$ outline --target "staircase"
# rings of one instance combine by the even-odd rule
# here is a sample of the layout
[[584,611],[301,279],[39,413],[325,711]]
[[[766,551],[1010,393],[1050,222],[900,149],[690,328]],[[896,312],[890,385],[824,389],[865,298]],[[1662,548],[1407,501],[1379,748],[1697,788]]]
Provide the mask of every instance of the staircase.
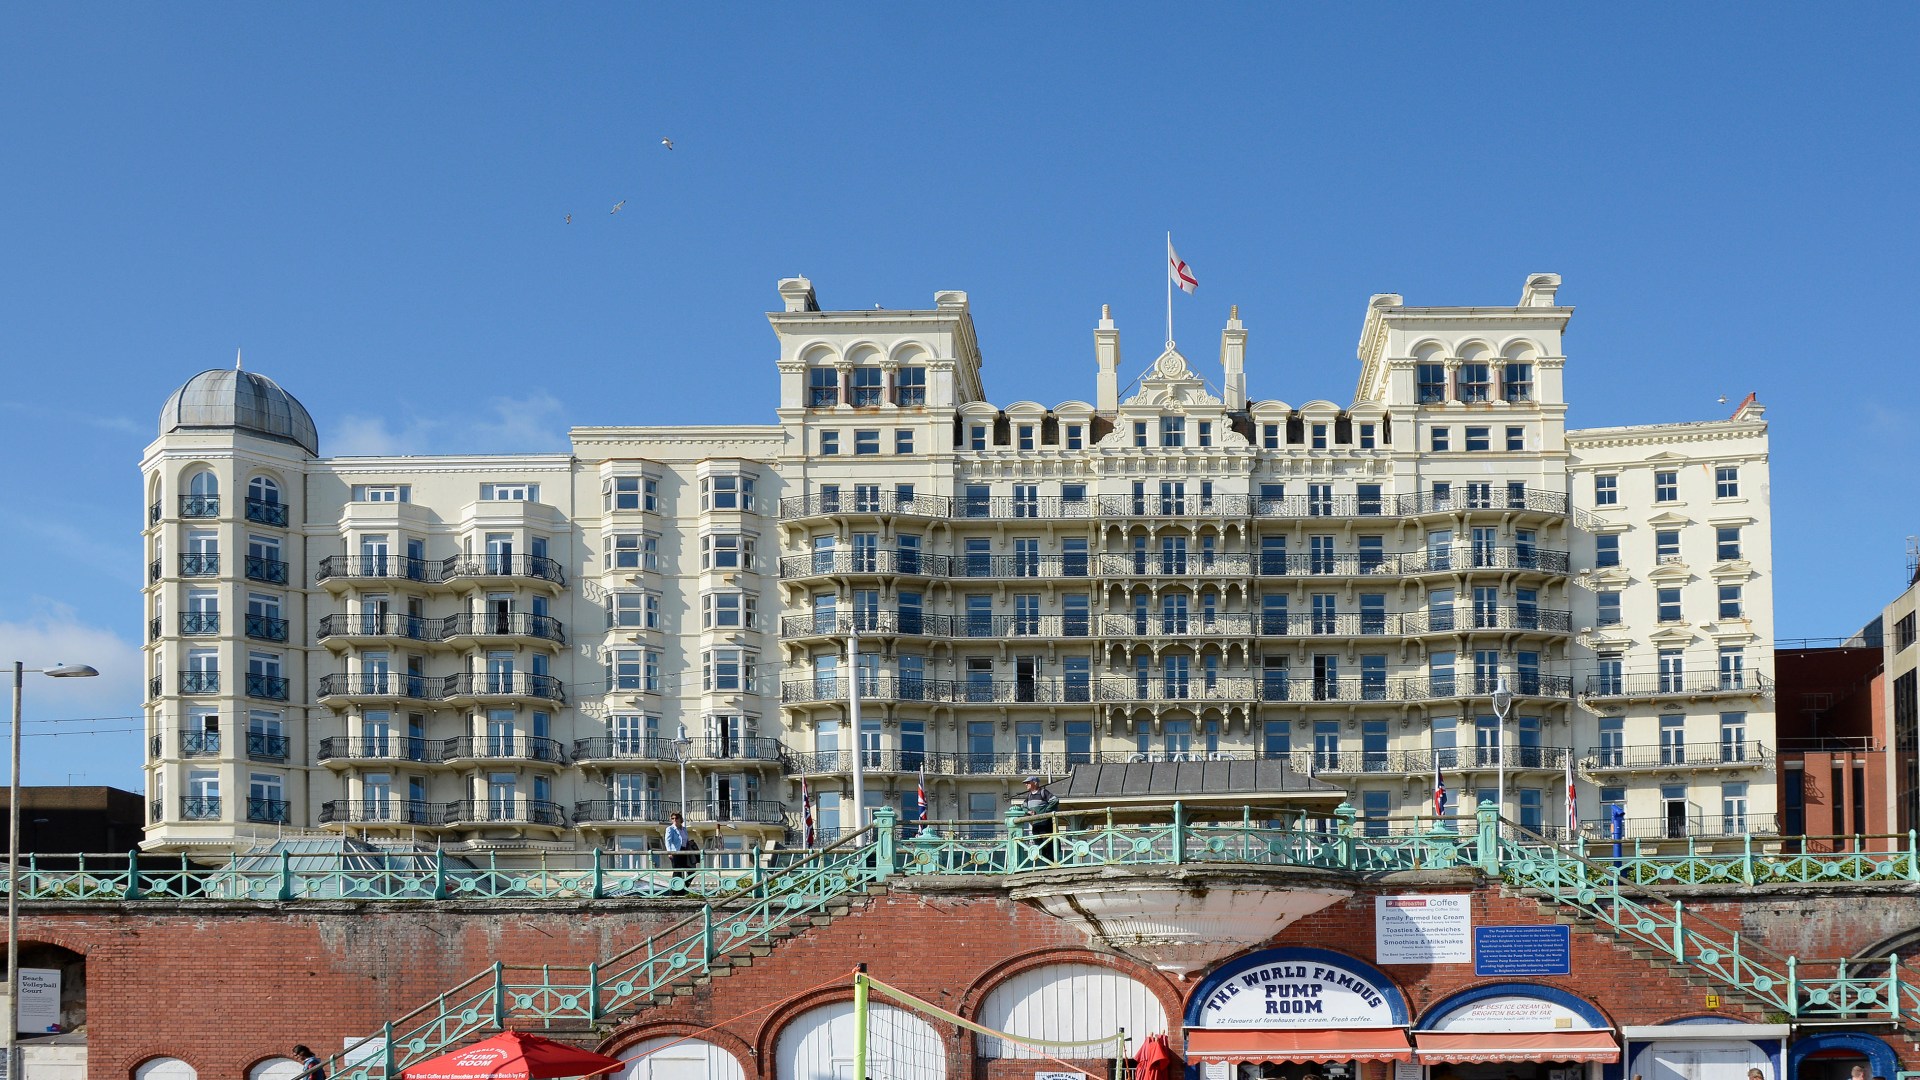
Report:
[[1906,981],[1897,955],[1869,966],[1848,959],[1803,961],[1742,940],[1741,933],[1689,910],[1684,902],[1635,883],[1631,874],[1624,875],[1524,830],[1491,843],[1497,824],[1484,814],[1481,820],[1482,869],[1496,874],[1509,889],[1542,901],[1543,912],[1584,931],[1603,935],[1696,985],[1711,987],[1792,1022],[1831,1020],[1892,1022],[1902,1028],[1920,1028],[1920,988]]
[[458,1045],[478,1034],[502,1031],[512,1022],[560,1036],[595,1036],[604,1026],[640,1009],[668,1002],[767,955],[775,945],[849,911],[851,900],[891,875],[895,859],[891,821],[877,823],[757,881],[742,878],[739,894],[701,904],[699,911],[628,949],[586,967],[524,966],[497,963],[385,1026],[358,1047],[328,1061],[325,1075],[342,1080],[392,1080],[406,1067]]

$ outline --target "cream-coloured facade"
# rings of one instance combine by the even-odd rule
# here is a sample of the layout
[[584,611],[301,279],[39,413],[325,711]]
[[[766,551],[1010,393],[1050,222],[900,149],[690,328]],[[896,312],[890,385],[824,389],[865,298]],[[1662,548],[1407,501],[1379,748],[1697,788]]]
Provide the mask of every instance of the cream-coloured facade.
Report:
[[[988,404],[966,294],[942,291],[928,310],[821,311],[804,278],[779,283],[776,425],[574,428],[571,455],[322,458],[305,409],[266,378],[246,372],[204,371],[170,400],[147,457],[150,847],[216,850],[310,830],[467,849],[659,848],[667,813],[683,806],[704,848],[732,853],[796,838],[803,782],[824,832],[851,822],[850,770],[861,745],[868,800],[915,815],[922,773],[934,819],[998,818],[1024,774],[1062,775],[1078,761],[1274,756],[1343,787],[1374,828],[1409,828],[1431,810],[1436,765],[1451,799],[1494,799],[1503,729],[1510,818],[1561,828],[1571,765],[1583,831],[1606,836],[1620,806],[1628,835],[1730,838],[1772,829],[1771,575],[1765,423],[1751,400],[1728,421],[1567,431],[1557,276],[1532,275],[1513,307],[1414,308],[1387,294],[1368,303],[1352,404],[1248,398],[1248,334],[1235,313],[1221,334],[1219,394],[1169,345],[1131,386],[1112,317],[1096,326],[1093,402]],[[1502,679],[1514,698],[1504,726],[1492,706]],[[847,697],[858,686],[863,731],[849,730]]]

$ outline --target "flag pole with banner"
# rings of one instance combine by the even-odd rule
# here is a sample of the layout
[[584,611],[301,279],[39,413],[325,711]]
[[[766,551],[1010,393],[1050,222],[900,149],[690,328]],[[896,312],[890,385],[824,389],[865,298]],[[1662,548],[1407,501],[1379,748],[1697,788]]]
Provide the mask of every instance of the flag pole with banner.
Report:
[[1577,808],[1577,796],[1574,781],[1571,753],[1569,752],[1565,760],[1565,816],[1567,832],[1566,840],[1570,843],[1574,841],[1578,831]]
[[1171,242],[1170,231],[1167,235],[1167,337],[1166,346],[1170,351],[1174,346],[1172,292],[1176,285],[1188,295],[1193,295],[1197,288],[1197,280],[1190,266],[1178,257]]

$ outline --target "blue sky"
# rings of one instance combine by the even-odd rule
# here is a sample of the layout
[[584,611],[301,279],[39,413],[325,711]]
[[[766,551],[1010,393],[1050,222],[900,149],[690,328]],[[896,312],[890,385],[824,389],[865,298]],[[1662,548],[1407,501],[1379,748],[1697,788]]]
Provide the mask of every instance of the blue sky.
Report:
[[27,781],[139,784],[137,719],[139,708],[139,457],[164,396],[198,369],[230,364],[236,346],[311,408],[326,452],[558,450],[568,424],[770,421],[776,278],[805,272],[828,307],[925,306],[938,288],[970,292],[993,400],[1090,398],[1098,306],[1113,303],[1130,367],[1151,359],[1162,330],[1161,234],[1168,228],[1202,280],[1197,298],[1178,298],[1182,345],[1209,364],[1230,302],[1250,326],[1249,389],[1262,398],[1351,400],[1355,343],[1368,294],[1400,291],[1414,304],[1512,303],[1527,272],[1558,271],[1576,308],[1566,376],[1574,426],[1716,418],[1757,390],[1772,422],[1778,625],[1782,638],[1851,632],[1900,589],[1916,479],[1907,316],[1916,292],[1916,88],[1911,59],[1920,10],[1910,5],[971,5],[964,11],[899,5],[416,5],[11,5],[0,16],[0,246],[11,269],[0,295],[0,445],[21,511],[0,535],[0,659],[93,661],[108,677],[31,687]]

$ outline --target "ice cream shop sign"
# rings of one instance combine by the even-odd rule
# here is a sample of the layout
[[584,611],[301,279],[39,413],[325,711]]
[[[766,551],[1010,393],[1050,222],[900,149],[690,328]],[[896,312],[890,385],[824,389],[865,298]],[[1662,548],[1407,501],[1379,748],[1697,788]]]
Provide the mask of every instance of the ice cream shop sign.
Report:
[[1396,1020],[1390,989],[1380,985],[1371,974],[1340,963],[1330,953],[1325,959],[1300,955],[1308,950],[1285,950],[1295,955],[1280,956],[1273,953],[1246,958],[1255,961],[1230,972],[1216,972],[1214,984],[1197,1011],[1200,1028],[1273,1028],[1295,1026],[1356,1028],[1396,1026],[1405,1023],[1404,1015]]

